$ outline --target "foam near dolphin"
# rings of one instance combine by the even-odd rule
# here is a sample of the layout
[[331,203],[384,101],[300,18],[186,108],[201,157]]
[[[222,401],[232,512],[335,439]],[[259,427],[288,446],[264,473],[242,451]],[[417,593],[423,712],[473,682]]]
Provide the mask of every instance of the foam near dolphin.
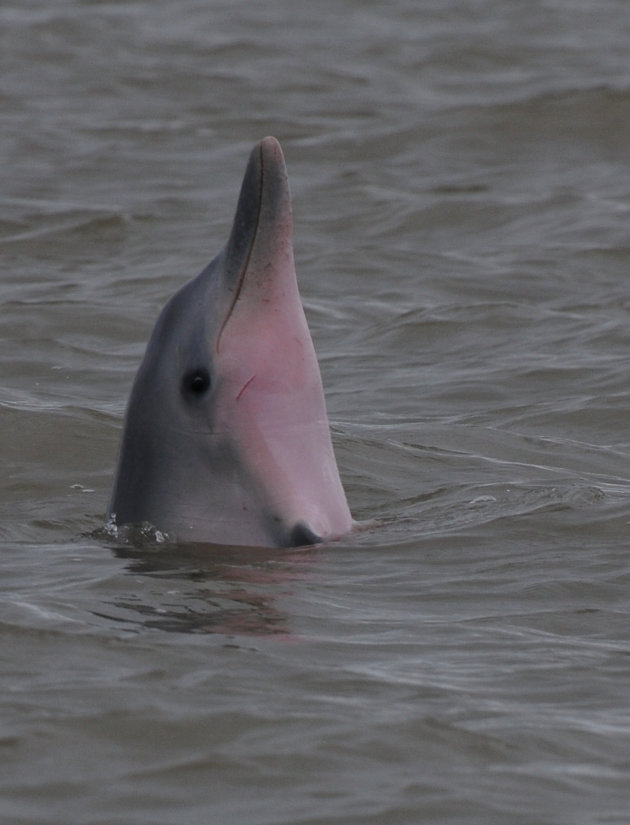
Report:
[[118,525],[148,523],[181,541],[242,545],[287,546],[313,543],[347,533],[353,524],[333,452],[319,367],[299,296],[293,256],[291,202],[284,157],[276,139],[268,136],[253,149],[247,166],[228,243],[203,272],[173,296],[159,316],[131,392],[108,514],[110,521]]

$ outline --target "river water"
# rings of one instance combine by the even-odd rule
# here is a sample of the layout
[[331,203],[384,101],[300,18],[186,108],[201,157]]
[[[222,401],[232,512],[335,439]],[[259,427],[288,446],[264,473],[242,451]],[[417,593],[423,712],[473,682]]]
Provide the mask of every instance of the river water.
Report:
[[[1,309],[1,610],[0,818],[7,823],[59,825],[499,825],[626,823],[630,820],[630,64],[630,18],[625,0],[339,0],[334,1],[5,0],[0,7]],[[378,523],[334,545],[296,551],[198,550],[120,544],[101,531],[129,387],[158,311],[172,293],[202,268],[225,242],[249,150],[265,134],[277,135],[285,150],[294,199],[296,257],[301,291],[321,363],[339,466],[355,518]]]

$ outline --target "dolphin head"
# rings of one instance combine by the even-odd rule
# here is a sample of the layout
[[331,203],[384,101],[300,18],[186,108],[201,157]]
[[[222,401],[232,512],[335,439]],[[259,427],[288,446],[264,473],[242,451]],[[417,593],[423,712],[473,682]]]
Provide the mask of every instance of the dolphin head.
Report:
[[228,243],[207,268],[172,297],[159,316],[132,388],[108,515],[119,525],[148,522],[182,541],[268,546],[288,546],[312,543],[346,533],[353,524],[333,453],[319,368],[298,292],[293,256],[291,201],[284,158],[278,141],[268,136],[254,148],[246,170]]

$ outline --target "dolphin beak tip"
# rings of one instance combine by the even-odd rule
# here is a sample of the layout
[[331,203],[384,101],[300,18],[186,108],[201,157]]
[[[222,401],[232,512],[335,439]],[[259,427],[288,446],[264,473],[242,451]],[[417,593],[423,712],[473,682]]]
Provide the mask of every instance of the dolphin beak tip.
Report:
[[263,138],[259,143],[259,148],[261,152],[265,154],[278,155],[282,156],[283,155],[280,143],[274,136],[269,135]]
[[254,154],[259,156],[258,157],[262,174],[266,171],[277,177],[282,182],[281,187],[288,189],[288,175],[283,151],[280,143],[274,136],[267,136],[261,140],[254,150]]

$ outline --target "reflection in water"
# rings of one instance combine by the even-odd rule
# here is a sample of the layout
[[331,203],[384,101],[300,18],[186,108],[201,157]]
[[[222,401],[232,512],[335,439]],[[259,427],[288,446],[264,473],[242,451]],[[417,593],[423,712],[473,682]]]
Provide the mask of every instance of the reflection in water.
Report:
[[98,616],[126,624],[129,629],[141,627],[180,633],[212,633],[229,635],[292,636],[287,615],[277,606],[278,598],[291,596],[290,582],[307,577],[317,549],[312,547],[281,549],[218,546],[214,545],[153,545],[147,546],[118,546],[114,548],[116,556],[128,562],[128,573],[132,575],[137,586],[109,603],[116,613],[100,612]]

